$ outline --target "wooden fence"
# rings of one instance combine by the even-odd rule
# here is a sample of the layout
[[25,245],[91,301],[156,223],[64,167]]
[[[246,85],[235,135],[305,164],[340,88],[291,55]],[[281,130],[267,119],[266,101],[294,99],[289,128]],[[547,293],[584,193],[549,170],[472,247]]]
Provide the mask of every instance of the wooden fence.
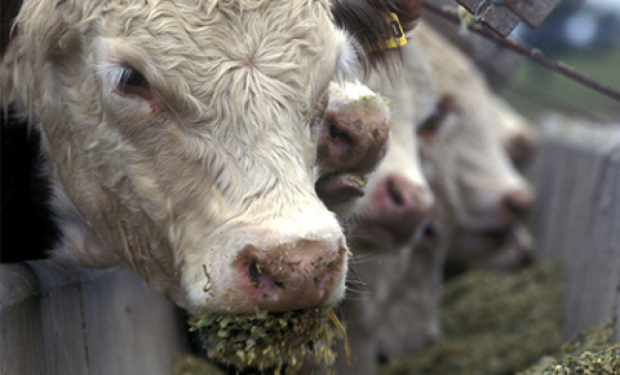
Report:
[[540,151],[532,171],[537,191],[536,233],[538,253],[542,259],[562,260],[567,276],[566,315],[565,332],[567,337],[588,327],[605,323],[615,314],[617,318],[617,338],[620,342],[620,124],[604,126],[556,117],[547,119],[543,127]]
[[[132,272],[87,270],[46,260],[11,264],[0,264],[0,375],[54,375],[127,374],[170,375],[175,355],[189,351],[182,314],[165,298],[152,291]],[[548,120],[543,130],[540,153],[531,171],[539,193],[535,227],[537,232],[539,254],[542,259],[563,261],[567,274],[566,337],[588,327],[605,323],[615,314],[620,317],[620,126],[608,127],[580,124],[559,119]],[[620,342],[620,318],[616,333]]]
[[152,375],[171,375],[174,356],[188,351],[183,317],[170,301],[152,291],[132,272],[124,270],[107,271],[89,270],[63,265],[48,260],[9,264],[0,264],[0,375],[109,375],[113,374]]

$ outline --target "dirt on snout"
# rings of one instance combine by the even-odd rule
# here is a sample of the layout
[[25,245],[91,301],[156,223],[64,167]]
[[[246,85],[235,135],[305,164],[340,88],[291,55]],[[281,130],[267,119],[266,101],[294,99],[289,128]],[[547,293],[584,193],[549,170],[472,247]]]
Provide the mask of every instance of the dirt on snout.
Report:
[[443,337],[439,343],[415,356],[407,356],[394,360],[380,368],[380,375],[504,375],[513,374],[537,362],[540,357],[556,352],[562,344],[562,299],[563,289],[560,271],[556,266],[543,264],[534,266],[518,273],[482,272],[469,272],[444,284],[441,314]]
[[209,358],[239,368],[253,367],[261,371],[268,369],[275,374],[296,374],[305,362],[310,361],[315,365],[329,367],[335,362],[336,354],[332,349],[338,339],[344,337],[346,343],[346,334],[331,308],[326,307],[275,314],[265,312],[243,315],[232,315],[212,314],[189,318],[190,331],[199,331],[199,338]]

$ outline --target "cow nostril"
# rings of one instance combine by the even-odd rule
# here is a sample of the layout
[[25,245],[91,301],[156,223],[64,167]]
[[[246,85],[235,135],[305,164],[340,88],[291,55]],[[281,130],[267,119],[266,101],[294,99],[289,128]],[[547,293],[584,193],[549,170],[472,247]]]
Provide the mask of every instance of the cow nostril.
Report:
[[390,198],[392,202],[399,206],[404,204],[404,200],[402,195],[400,191],[397,187],[397,183],[393,180],[389,180],[387,184],[387,191]]
[[433,238],[437,236],[438,234],[438,230],[434,224],[435,223],[430,222],[425,225],[422,232],[424,237],[429,238]]
[[389,358],[385,353],[381,352],[379,352],[377,356],[377,360],[379,364],[385,364],[389,363]]
[[346,144],[351,144],[352,140],[350,136],[345,132],[341,131],[338,127],[337,123],[334,121],[330,121],[328,125],[329,125],[329,136],[334,142],[339,141],[340,141]]
[[255,284],[258,283],[259,277],[260,279],[261,274],[263,274],[263,270],[262,268],[256,259],[253,259],[248,266],[248,268],[247,272],[250,277],[251,281]]
[[333,121],[329,121],[328,126],[329,124],[329,134],[330,138],[334,139],[338,138],[338,137],[341,133],[337,128],[336,123]]
[[506,200],[504,203],[505,209],[511,214],[518,216],[521,214],[522,210],[520,206],[514,201],[510,200]]
[[533,264],[534,262],[534,260],[532,256],[528,253],[525,253],[520,260],[520,266],[523,268],[527,267]]
[[521,217],[526,215],[530,209],[531,203],[530,199],[528,195],[520,192],[512,192],[505,195],[502,201],[502,205],[505,212],[512,216],[517,217]]

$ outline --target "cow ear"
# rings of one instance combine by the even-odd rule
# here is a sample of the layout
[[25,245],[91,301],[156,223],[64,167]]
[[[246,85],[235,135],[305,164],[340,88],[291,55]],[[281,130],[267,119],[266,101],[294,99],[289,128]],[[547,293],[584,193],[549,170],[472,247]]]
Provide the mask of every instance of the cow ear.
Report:
[[8,47],[10,41],[15,30],[12,29],[14,21],[21,7],[23,0],[5,0],[0,3],[0,57],[2,57]]
[[422,15],[423,4],[423,0],[403,0],[399,1],[394,1],[387,4],[388,9],[393,13],[396,14],[400,22],[405,33],[413,29]]
[[422,13],[423,0],[340,0],[334,2],[331,8],[335,23],[338,27],[349,32],[364,47],[368,61],[372,67],[384,65],[395,51],[400,51],[400,47],[406,43],[405,33],[414,28]]

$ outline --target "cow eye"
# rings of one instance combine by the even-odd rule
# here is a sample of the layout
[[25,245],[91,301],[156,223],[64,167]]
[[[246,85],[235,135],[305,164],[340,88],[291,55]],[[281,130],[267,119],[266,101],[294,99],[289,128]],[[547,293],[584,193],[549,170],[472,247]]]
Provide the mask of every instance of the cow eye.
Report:
[[121,84],[128,86],[146,86],[147,82],[143,75],[136,70],[131,68],[125,68],[121,76]]
[[437,132],[447,116],[449,114],[456,109],[456,105],[454,97],[448,94],[441,97],[437,102],[434,110],[431,114],[423,123],[418,126],[416,130],[418,135],[423,135],[429,136],[435,134]]
[[128,96],[138,96],[149,100],[152,96],[150,85],[144,76],[139,72],[137,70],[130,67],[123,67],[116,88],[121,95]]

